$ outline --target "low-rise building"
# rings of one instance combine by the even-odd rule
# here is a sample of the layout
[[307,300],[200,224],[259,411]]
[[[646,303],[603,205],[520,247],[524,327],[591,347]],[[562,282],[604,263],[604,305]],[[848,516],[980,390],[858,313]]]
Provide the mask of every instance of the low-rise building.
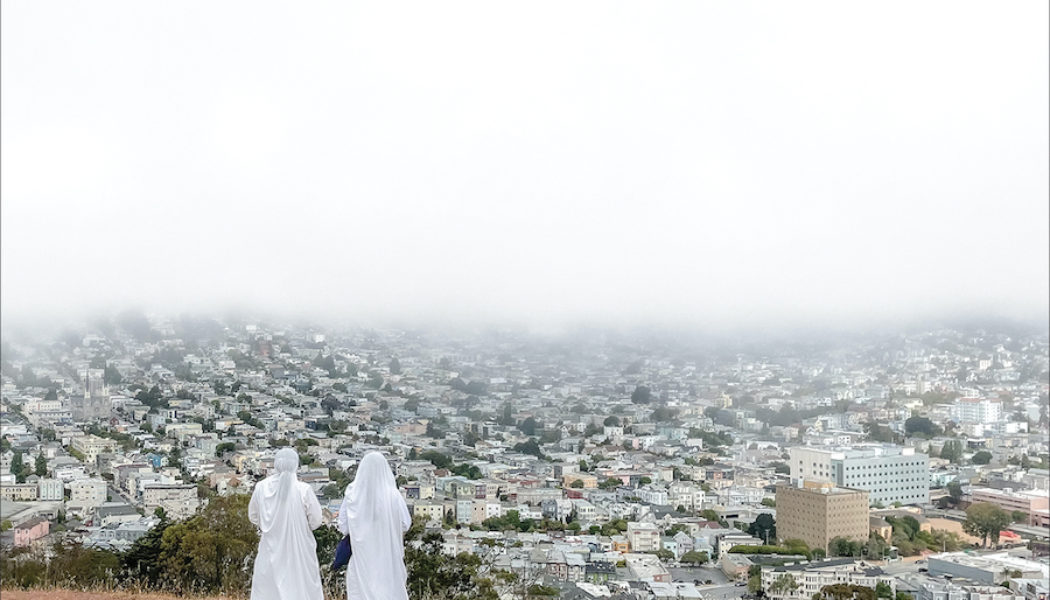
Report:
[[1050,509],[1050,497],[1045,490],[1022,490],[1016,491],[1008,489],[974,488],[971,493],[972,502],[985,502],[993,504],[1008,512],[1023,512],[1026,516],[1026,524],[1034,525],[1038,518],[1032,519],[1039,511]]
[[977,583],[988,585],[997,585],[1011,578],[1011,574],[1020,573],[1021,578],[1047,579],[1050,575],[1050,565],[1012,556],[1005,552],[981,554],[968,554],[964,552],[949,552],[928,556],[928,567],[930,576],[950,576],[954,578],[964,578]]
[[630,553],[623,556],[632,578],[638,581],[649,582],[658,582],[669,583],[671,580],[671,575],[655,555],[651,554],[642,554]]
[[0,485],[0,500],[7,502],[30,502],[38,500],[39,489],[37,483],[27,483],[19,484],[4,484]]
[[444,515],[444,508],[442,504],[438,503],[420,502],[413,505],[413,516],[421,516],[425,518],[429,521],[438,523],[442,522]]
[[50,524],[47,519],[38,516],[30,519],[14,527],[14,545],[17,547],[22,547],[30,544],[34,541],[48,535]]

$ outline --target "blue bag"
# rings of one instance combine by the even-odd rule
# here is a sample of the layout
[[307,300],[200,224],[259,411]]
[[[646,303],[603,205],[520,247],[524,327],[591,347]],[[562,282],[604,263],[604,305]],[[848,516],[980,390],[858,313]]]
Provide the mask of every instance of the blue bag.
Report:
[[331,568],[334,572],[335,571],[347,565],[352,555],[352,549],[349,535],[342,538],[338,543],[335,550],[335,556]]

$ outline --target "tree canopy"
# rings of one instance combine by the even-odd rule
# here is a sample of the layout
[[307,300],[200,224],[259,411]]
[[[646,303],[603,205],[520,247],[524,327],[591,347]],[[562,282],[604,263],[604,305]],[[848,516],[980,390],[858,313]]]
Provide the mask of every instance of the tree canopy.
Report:
[[994,504],[983,502],[979,502],[970,505],[966,510],[966,519],[962,526],[966,533],[982,539],[982,544],[986,546],[990,538],[993,544],[997,544],[999,540],[999,535],[1001,531],[1011,524],[1011,515]]

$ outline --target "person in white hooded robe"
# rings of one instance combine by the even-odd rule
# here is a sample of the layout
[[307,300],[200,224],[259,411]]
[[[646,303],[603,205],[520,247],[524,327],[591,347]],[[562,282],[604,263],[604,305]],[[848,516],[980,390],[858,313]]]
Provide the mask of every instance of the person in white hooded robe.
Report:
[[338,525],[341,532],[350,536],[352,555],[347,566],[347,600],[407,600],[407,573],[404,561],[404,533],[410,528],[411,520],[406,503],[397,488],[393,474],[385,458],[379,452],[369,452],[362,459],[354,480],[347,488],[339,513]]
[[296,473],[299,463],[298,454],[289,447],[277,452],[274,464],[276,472],[258,483],[253,492],[248,509],[249,520],[260,528],[261,534],[257,556],[255,560],[251,591],[251,600],[323,600],[323,592],[316,552],[316,542],[311,531],[322,524],[321,508],[315,494],[308,484],[298,481]]

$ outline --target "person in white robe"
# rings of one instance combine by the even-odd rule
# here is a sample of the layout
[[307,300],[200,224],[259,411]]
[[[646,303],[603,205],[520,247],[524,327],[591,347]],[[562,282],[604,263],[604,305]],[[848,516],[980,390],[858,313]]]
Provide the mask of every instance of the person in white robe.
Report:
[[322,525],[322,514],[318,499],[309,485],[299,481],[296,474],[299,464],[298,454],[289,447],[277,452],[274,463],[275,473],[256,484],[248,508],[249,520],[260,528],[261,534],[257,556],[255,560],[251,591],[251,600],[324,600],[316,549],[316,542],[311,531]]
[[347,566],[347,600],[407,600],[407,573],[404,561],[404,533],[410,528],[411,520],[406,503],[397,488],[391,468],[384,457],[379,452],[369,452],[363,457],[353,482],[347,487],[339,513],[338,524],[340,532],[350,536],[352,555]]

